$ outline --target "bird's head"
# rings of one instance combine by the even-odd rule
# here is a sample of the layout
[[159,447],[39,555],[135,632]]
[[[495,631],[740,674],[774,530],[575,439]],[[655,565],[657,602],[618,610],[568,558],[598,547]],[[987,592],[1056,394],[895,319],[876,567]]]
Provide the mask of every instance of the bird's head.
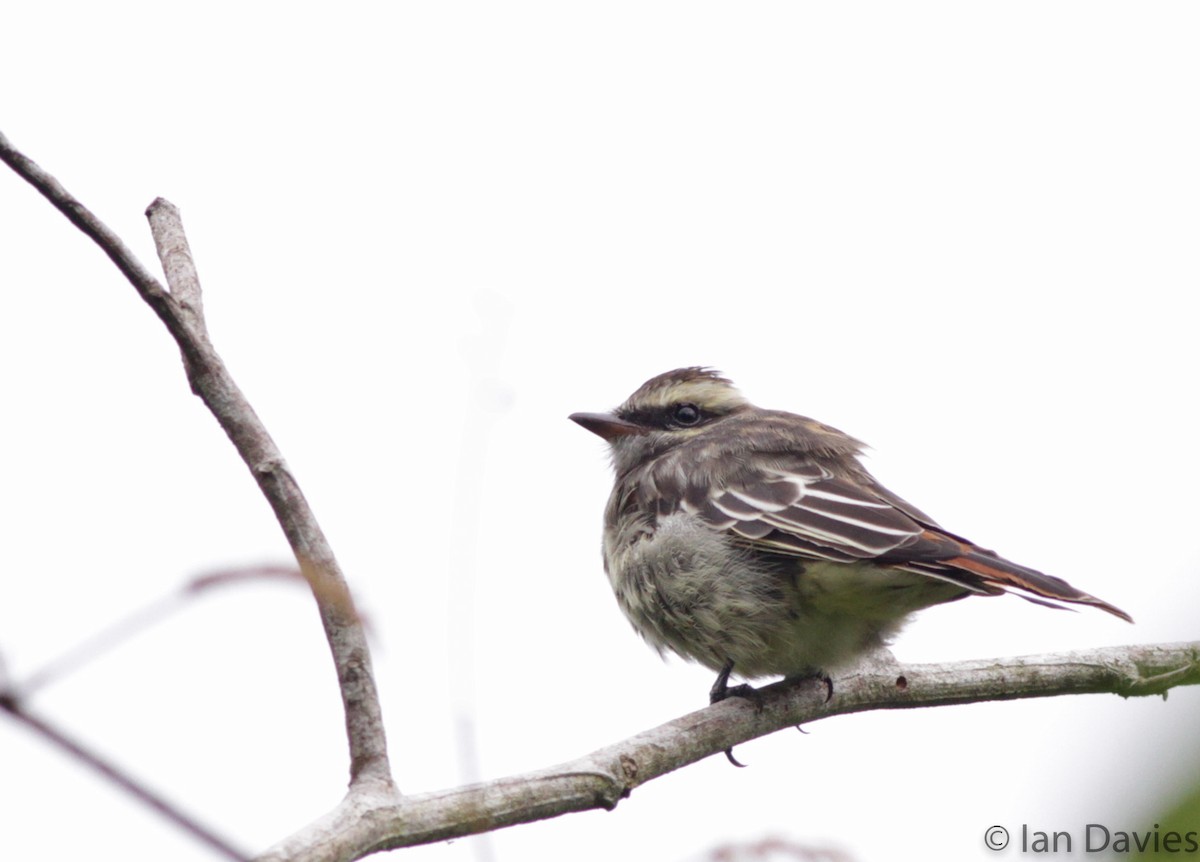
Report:
[[569,418],[606,440],[612,448],[614,466],[619,474],[676,445],[688,440],[728,416],[751,409],[751,405],[732,384],[715,370],[701,367],[689,367],[666,372],[646,381],[625,402],[610,413],[574,413]]

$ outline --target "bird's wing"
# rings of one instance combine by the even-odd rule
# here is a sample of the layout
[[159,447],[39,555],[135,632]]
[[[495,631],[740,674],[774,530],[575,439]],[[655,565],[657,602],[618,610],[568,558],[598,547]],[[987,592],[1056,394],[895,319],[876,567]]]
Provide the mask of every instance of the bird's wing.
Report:
[[729,479],[712,483],[705,488],[689,487],[682,498],[682,509],[699,516],[716,529],[727,530],[758,549],[845,562],[882,557],[919,541],[926,527],[862,483],[835,475],[830,469],[812,460],[784,464],[743,464]]
[[690,486],[679,501],[683,509],[702,518],[715,529],[728,531],[745,545],[758,551],[843,562],[870,561],[953,583],[971,592],[991,595],[1012,591],[1032,601],[1057,607],[1046,599],[1096,606],[1131,622],[1127,613],[1056,578],[1012,562],[940,528],[932,519],[875,482],[871,476],[835,475],[832,470],[813,460],[764,460],[758,463],[742,464],[734,475],[704,487]]

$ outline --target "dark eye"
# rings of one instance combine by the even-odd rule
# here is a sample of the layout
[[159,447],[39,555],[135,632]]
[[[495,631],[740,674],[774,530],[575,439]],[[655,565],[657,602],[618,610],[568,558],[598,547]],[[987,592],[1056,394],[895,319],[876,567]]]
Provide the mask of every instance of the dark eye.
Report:
[[693,426],[699,423],[702,417],[701,411],[695,404],[689,403],[683,403],[673,407],[672,412],[672,420],[674,424],[682,426]]

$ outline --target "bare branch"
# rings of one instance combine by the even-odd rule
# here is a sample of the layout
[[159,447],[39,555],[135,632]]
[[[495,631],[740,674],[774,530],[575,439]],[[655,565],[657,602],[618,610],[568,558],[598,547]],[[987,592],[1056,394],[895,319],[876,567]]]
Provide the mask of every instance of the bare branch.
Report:
[[169,801],[161,794],[150,789],[142,782],[135,779],[114,764],[106,760],[45,720],[37,717],[25,709],[17,699],[0,689],[0,710],[48,741],[108,779],[175,825],[224,857],[240,862],[249,858],[248,854],[238,849]]
[[179,346],[192,390],[202,399],[224,429],[269,502],[315,596],[335,664],[344,705],[351,760],[351,782],[392,785],[382,718],[365,633],[340,567],[314,515],[276,445],[212,347],[203,316],[200,286],[177,208],[158,198],[147,211],[156,245],[172,292],[167,292],[111,230],[49,174],[15,148],[0,133],[0,158],[34,187],[105,252],[160,317]]
[[348,862],[377,851],[450,839],[595,808],[612,809],[637,786],[743,742],[786,728],[838,715],[882,709],[900,709],[1088,693],[1113,693],[1124,697],[1163,694],[1174,686],[1200,684],[1200,642],[1111,648],[1061,654],[928,665],[905,665],[877,659],[838,679],[829,702],[824,681],[781,682],[761,689],[761,709],[745,699],[734,698],[679,718],[568,763],[494,781],[406,797],[371,791],[350,793],[340,807],[261,856],[258,862]]
[[[35,187],[106,252],[165,323],[182,351],[190,384],[220,422],[272,506],[317,601],[334,658],[343,697],[351,755],[351,787],[340,806],[259,857],[266,862],[348,862],[382,850],[446,840],[594,808],[612,809],[637,786],[731,747],[789,726],[856,712],[1087,693],[1114,693],[1124,697],[1163,694],[1175,686],[1200,684],[1200,642],[1104,649],[1076,653],[935,665],[903,665],[879,657],[838,679],[831,698],[822,682],[811,680],[765,686],[756,702],[734,698],[680,718],[565,764],[497,780],[405,797],[396,790],[389,769],[379,704],[362,624],[332,551],[279,451],[213,349],[205,326],[200,285],[177,209],[159,198],[147,212],[170,292],[148,273],[112,232],[38,166],[18,152],[0,134],[0,157]],[[0,692],[0,707],[17,714],[15,699]]]

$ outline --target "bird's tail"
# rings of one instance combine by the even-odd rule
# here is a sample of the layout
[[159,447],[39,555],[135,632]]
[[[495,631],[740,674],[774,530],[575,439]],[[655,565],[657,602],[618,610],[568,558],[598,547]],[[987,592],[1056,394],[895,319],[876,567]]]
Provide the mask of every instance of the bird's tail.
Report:
[[906,569],[958,585],[977,594],[996,595],[1008,592],[1037,604],[1062,609],[1056,602],[1093,606],[1133,623],[1129,614],[1119,608],[1074,587],[1066,581],[1012,562],[989,550],[977,546],[966,540],[930,526],[915,541],[903,549],[907,559],[896,559],[892,562]]
[[1036,603],[1053,605],[1052,601],[1094,606],[1129,622],[1133,622],[1132,617],[1121,609],[1074,587],[1066,581],[1014,563],[984,549],[963,543],[964,554],[939,561],[941,565],[977,576],[983,584],[1005,591],[1016,590],[1017,594]]

